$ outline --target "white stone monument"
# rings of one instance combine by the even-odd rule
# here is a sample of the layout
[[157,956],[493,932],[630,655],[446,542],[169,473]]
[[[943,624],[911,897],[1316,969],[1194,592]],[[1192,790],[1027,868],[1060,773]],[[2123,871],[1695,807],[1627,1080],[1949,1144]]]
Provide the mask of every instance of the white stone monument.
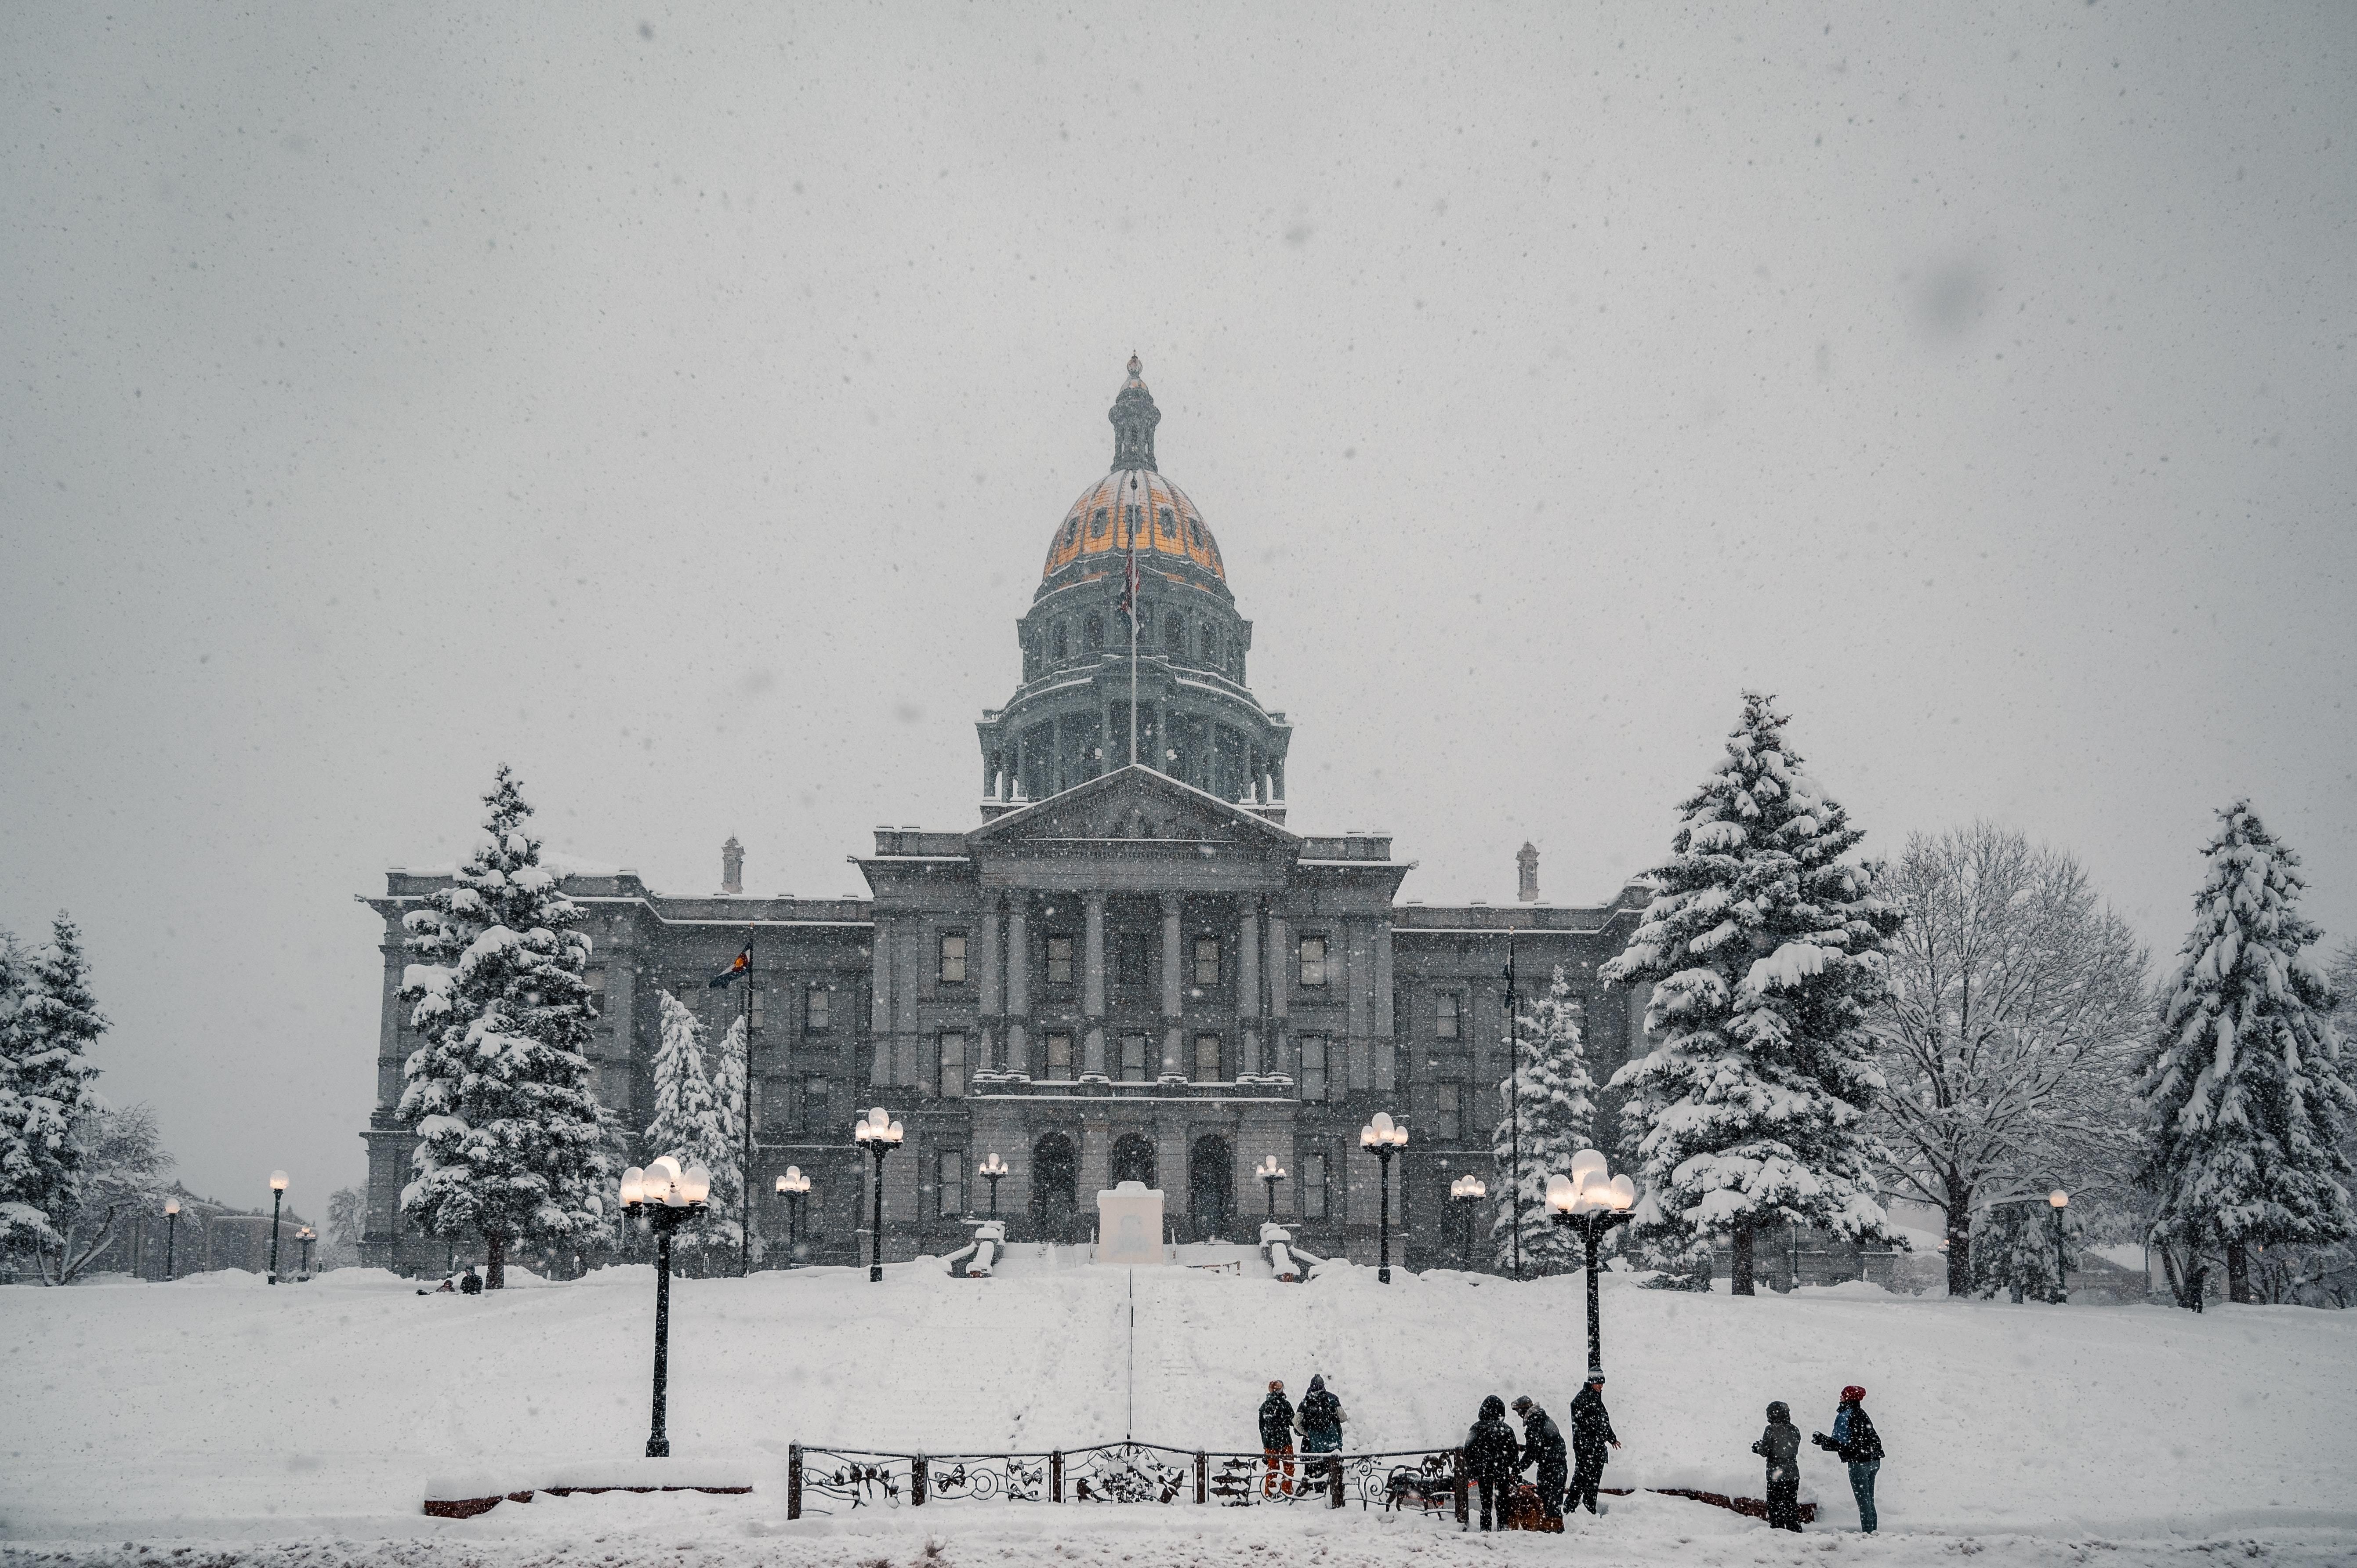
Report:
[[1113,1189],[1098,1192],[1099,1230],[1093,1262],[1097,1263],[1123,1266],[1155,1265],[1164,1263],[1163,1239],[1164,1194],[1135,1180],[1124,1180]]

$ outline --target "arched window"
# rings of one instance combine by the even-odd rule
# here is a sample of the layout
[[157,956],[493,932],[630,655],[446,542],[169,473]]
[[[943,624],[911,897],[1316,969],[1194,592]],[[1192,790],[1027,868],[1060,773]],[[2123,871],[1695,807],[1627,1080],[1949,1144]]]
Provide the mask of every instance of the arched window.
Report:
[[1101,650],[1103,643],[1103,631],[1102,620],[1093,615],[1085,620],[1083,630],[1083,646],[1086,652],[1094,652]]
[[1172,510],[1166,507],[1157,510],[1157,526],[1158,537],[1166,538],[1173,544],[1177,544],[1179,538]]
[[1091,519],[1090,536],[1092,540],[1102,539],[1106,532],[1108,513],[1106,509],[1101,508],[1095,510]]
[[1175,653],[1184,654],[1187,645],[1185,624],[1181,617],[1175,610],[1165,619],[1164,639],[1166,646]]
[[1079,519],[1076,515],[1067,520],[1062,534],[1062,547],[1069,549],[1075,543],[1078,536]]
[[1067,625],[1060,620],[1054,624],[1052,635],[1052,657],[1060,661],[1068,657],[1069,650],[1068,629]]
[[1217,669],[1219,660],[1219,641],[1217,629],[1208,622],[1201,629],[1201,660],[1206,667]]
[[1204,547],[1200,520],[1193,517],[1188,517],[1187,523],[1189,539],[1192,549],[1201,551]]

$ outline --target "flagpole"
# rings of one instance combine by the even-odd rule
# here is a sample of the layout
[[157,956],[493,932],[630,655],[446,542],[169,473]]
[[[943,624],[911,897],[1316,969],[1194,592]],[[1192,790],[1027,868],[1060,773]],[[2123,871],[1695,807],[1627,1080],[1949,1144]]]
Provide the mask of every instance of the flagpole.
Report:
[[745,951],[747,960],[742,1006],[743,1045],[741,1109],[742,1155],[740,1165],[740,1277],[749,1275],[753,1206],[753,1131],[750,1112],[752,1080],[751,1062],[750,1001],[754,977],[752,960],[754,939],[749,931]]
[[1134,521],[1130,525],[1131,534],[1128,566],[1129,618],[1131,621],[1130,652],[1129,761],[1134,768],[1137,762],[1137,703],[1139,605],[1140,585],[1135,559],[1135,524]]

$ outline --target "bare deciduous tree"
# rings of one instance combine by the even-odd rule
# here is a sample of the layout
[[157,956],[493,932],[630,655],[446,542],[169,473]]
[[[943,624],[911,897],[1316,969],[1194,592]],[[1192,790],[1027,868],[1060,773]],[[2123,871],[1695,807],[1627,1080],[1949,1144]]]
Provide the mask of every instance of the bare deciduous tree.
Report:
[[1891,872],[1889,889],[1908,918],[1888,951],[1889,993],[1872,1015],[1886,1084],[1875,1110],[1889,1155],[1889,1191],[1940,1208],[1945,1217],[1949,1290],[1959,1296],[1970,1291],[1974,1209],[2040,1178],[2061,1181],[2093,1197],[2123,1182],[2134,1125],[2126,1102],[2132,1045],[2150,1017],[2144,984],[2147,953],[2125,921],[2100,904],[2083,868],[2067,853],[2030,844],[2022,834],[1985,822],[1938,836],[1913,835]]

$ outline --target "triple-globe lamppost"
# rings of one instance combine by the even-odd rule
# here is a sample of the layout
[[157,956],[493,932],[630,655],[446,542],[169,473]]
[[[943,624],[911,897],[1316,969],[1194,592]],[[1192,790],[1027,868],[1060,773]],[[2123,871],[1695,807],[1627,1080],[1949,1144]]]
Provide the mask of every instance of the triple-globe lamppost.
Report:
[[274,1195],[273,1223],[271,1240],[271,1258],[268,1278],[271,1284],[279,1283],[279,1259],[280,1217],[284,1195],[289,1184],[287,1173],[283,1170],[274,1170],[269,1176],[269,1184]]
[[1549,1177],[1545,1197],[1555,1223],[1577,1232],[1584,1239],[1587,1289],[1588,1366],[1601,1368],[1598,1245],[1610,1230],[1630,1222],[1635,1197],[1634,1185],[1627,1175],[1609,1176],[1606,1155],[1590,1148],[1575,1154],[1569,1175],[1557,1174]]
[[1282,1167],[1274,1154],[1270,1154],[1255,1167],[1254,1174],[1265,1186],[1267,1200],[1267,1219],[1274,1224],[1276,1218],[1276,1191],[1278,1184],[1286,1178],[1286,1173]]
[[1378,1281],[1384,1283],[1392,1283],[1389,1255],[1390,1206],[1389,1201],[1389,1169],[1392,1160],[1408,1142],[1408,1127],[1403,1122],[1395,1122],[1389,1113],[1378,1112],[1359,1135],[1361,1147],[1373,1153],[1382,1165],[1379,1179],[1381,1224]]
[[977,1172],[989,1185],[989,1218],[995,1221],[998,1217],[998,1184],[1009,1172],[1009,1168],[996,1152],[993,1150],[977,1167]]
[[885,1159],[891,1149],[901,1144],[905,1135],[903,1125],[891,1118],[888,1110],[880,1106],[871,1109],[865,1119],[855,1127],[855,1143],[867,1150],[874,1161],[874,1188],[872,1215],[870,1283],[881,1283],[883,1276],[881,1262],[881,1228],[883,1209],[883,1173]]
[[625,1216],[644,1219],[657,1236],[658,1273],[651,1431],[645,1455],[663,1458],[671,1454],[667,1432],[667,1357],[673,1231],[683,1224],[701,1219],[706,1212],[711,1182],[710,1172],[700,1164],[691,1165],[683,1172],[673,1157],[666,1154],[644,1167],[628,1167],[620,1179],[619,1195]]
[[776,1178],[775,1190],[788,1204],[790,1221],[788,1268],[794,1267],[801,1255],[800,1219],[802,1204],[812,1188],[812,1181],[795,1165],[789,1165],[786,1171]]
[[1452,1183],[1449,1191],[1449,1199],[1460,1210],[1464,1240],[1462,1251],[1469,1267],[1473,1258],[1473,1227],[1475,1211],[1488,1195],[1486,1185],[1478,1176],[1469,1173],[1458,1176]]

